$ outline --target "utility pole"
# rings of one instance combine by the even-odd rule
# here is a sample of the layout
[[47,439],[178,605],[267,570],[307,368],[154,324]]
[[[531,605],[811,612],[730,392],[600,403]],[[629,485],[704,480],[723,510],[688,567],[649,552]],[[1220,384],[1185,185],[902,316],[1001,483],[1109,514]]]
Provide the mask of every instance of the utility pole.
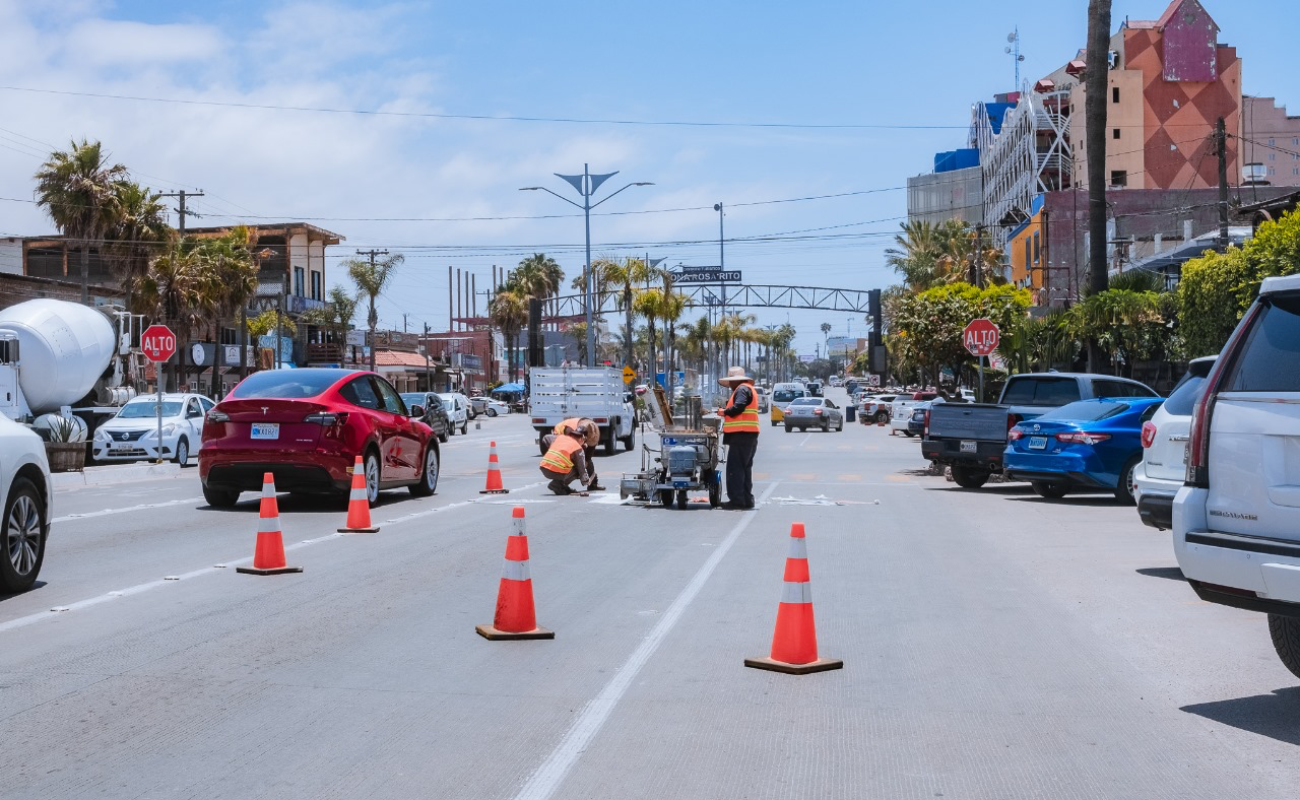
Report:
[[[376,337],[377,317],[374,306],[374,299],[373,295],[370,299],[370,305],[368,317],[369,337],[369,369],[373,372],[376,368]],[[377,255],[389,255],[388,249],[380,250],[372,249],[367,251],[357,250],[357,255],[368,257],[370,265],[373,271]]]
[[[1106,197],[1107,175],[1107,124],[1109,93],[1109,52],[1112,0],[1089,0],[1085,88],[1085,106],[1089,249],[1089,283],[1092,294],[1104,292],[1108,287]],[[1096,341],[1088,341],[1088,370],[1096,373],[1101,367],[1101,353]]]
[[423,349],[426,365],[425,374],[426,380],[425,391],[432,392],[433,388],[431,374],[429,350],[430,345],[429,332],[429,326],[426,321],[423,325],[424,336],[423,341]]
[[201,197],[205,196],[201,190],[197,192],[187,192],[182,189],[177,192],[171,193],[161,193],[158,197],[174,197],[179,199],[178,209],[174,209],[178,212],[178,232],[180,237],[183,238],[185,234],[187,214],[194,216],[200,216],[186,209],[186,198]]
[[1215,144],[1218,160],[1219,208],[1219,235],[1220,245],[1226,249],[1229,244],[1229,194],[1227,164],[1227,138],[1225,121],[1224,117],[1219,117],[1216,125]]

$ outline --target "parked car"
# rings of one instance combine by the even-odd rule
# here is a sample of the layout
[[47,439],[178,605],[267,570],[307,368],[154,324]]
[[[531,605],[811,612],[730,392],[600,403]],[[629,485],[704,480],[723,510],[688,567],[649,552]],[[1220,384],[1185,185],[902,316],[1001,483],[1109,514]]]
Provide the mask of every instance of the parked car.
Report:
[[461,434],[467,434],[468,428],[468,422],[471,418],[469,414],[470,405],[469,400],[465,395],[458,393],[438,393],[442,401],[453,429],[453,433],[458,429]]
[[201,447],[205,418],[215,403],[207,397],[195,394],[165,394],[161,397],[162,438],[160,443],[158,418],[159,404],[157,394],[140,396],[128,402],[97,428],[91,443],[93,459],[104,462],[115,462],[162,458],[172,460],[184,467]]
[[245,379],[209,413],[199,456],[199,472],[205,498],[213,508],[233,507],[242,491],[261,490],[264,473],[272,473],[278,491],[348,493],[355,457],[362,456],[369,503],[375,503],[381,490],[405,486],[417,497],[434,493],[440,471],[440,451],[433,429],[412,416],[399,394],[383,377],[369,372],[341,369],[309,368],[258,372]]
[[53,493],[45,447],[40,437],[30,429],[0,414],[0,501],[3,515],[0,519],[0,536],[4,550],[0,555],[0,593],[14,593],[26,591],[34,585],[41,569],[53,513]]
[[469,419],[472,420],[481,414],[485,414],[489,401],[492,399],[483,395],[477,395],[468,398],[468,409]]
[[440,442],[445,443],[454,432],[442,400],[438,394],[433,392],[409,392],[400,394],[402,399],[409,409],[415,406],[421,407],[425,413],[420,419],[434,431]]
[[908,421],[907,432],[908,437],[919,436],[923,434],[927,417],[932,401],[922,401],[910,407],[911,415]]
[[1144,456],[1135,474],[1137,505],[1139,515],[1144,524],[1162,530],[1172,528],[1172,509],[1174,498],[1185,481],[1187,462],[1187,444],[1190,438],[1192,409],[1218,356],[1212,356],[1194,360],[1167,400],[1143,426],[1142,437]]
[[793,400],[785,409],[783,421],[786,432],[790,432],[795,428],[805,431],[810,427],[820,428],[824,432],[835,430],[840,432],[844,431],[844,416],[841,409],[828,399],[815,397],[805,397]]
[[1076,489],[1111,491],[1120,502],[1134,503],[1134,474],[1142,457],[1141,431],[1143,425],[1164,401],[1158,397],[1143,398],[1104,398],[1079,401],[1045,413],[1032,420],[1019,423],[1010,430],[1004,457],[1004,472],[1009,479],[1029,481],[1039,497],[1059,498]]
[[891,431],[903,432],[909,438],[915,435],[908,427],[911,417],[911,408],[918,403],[932,400],[939,395],[935,392],[918,391],[908,394],[897,395],[890,405],[890,423]]
[[1300,275],[1264,279],[1258,300],[1251,306],[1219,356],[1194,406],[1185,486],[1178,491],[1173,508],[1173,545],[1183,576],[1202,600],[1268,614],[1269,631],[1277,654],[1292,673],[1300,677]]
[[807,382],[806,387],[807,390],[812,397],[823,397],[823,385],[821,381],[814,380]]
[[1033,419],[1046,412],[1080,400],[1096,398],[1159,397],[1156,392],[1137,381],[1101,374],[1048,372],[1019,374],[1008,377],[998,404],[946,403],[932,408],[929,424],[922,443],[922,455],[927,461],[952,468],[953,481],[966,488],[975,488],[983,485],[991,474],[1001,473],[1008,432],[1016,423]]
[[509,404],[503,401],[495,399],[488,399],[484,406],[484,413],[489,417],[495,417],[503,415],[507,415],[511,413],[511,409]]
[[861,421],[865,424],[877,424],[889,422],[891,414],[891,405],[898,397],[894,394],[880,394],[878,395],[867,395],[861,401]]
[[763,387],[755,386],[754,388],[758,401],[758,413],[769,413],[771,406],[771,399],[769,393]]

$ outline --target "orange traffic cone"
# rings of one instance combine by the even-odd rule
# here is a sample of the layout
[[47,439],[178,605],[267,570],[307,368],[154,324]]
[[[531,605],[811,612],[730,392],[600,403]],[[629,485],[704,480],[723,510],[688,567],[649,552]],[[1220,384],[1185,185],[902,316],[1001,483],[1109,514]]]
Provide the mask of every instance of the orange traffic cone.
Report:
[[504,494],[510,491],[504,488],[498,464],[498,458],[496,450],[496,442],[491,440],[490,445],[489,463],[485,489],[480,492],[482,494]]
[[792,524],[790,551],[785,567],[783,592],[777,616],[770,658],[746,658],[744,664],[749,667],[798,675],[843,668],[843,661],[836,659],[819,659],[817,647],[804,526],[802,522]]
[[482,636],[490,640],[529,639],[554,639],[554,632],[537,627],[531,580],[528,563],[529,557],[524,518],[524,507],[515,507],[513,511],[513,534],[508,537],[503,576],[500,582],[494,621],[493,625],[478,625],[475,630]]
[[279,516],[273,474],[267,471],[264,475],[264,482],[260,510],[260,522],[253,563],[252,567],[237,567],[236,572],[248,574],[267,575],[303,572],[302,567],[287,567]]
[[362,456],[358,455],[353,468],[346,527],[337,529],[339,533],[373,533],[379,531],[379,527],[371,524],[370,513],[364,468]]

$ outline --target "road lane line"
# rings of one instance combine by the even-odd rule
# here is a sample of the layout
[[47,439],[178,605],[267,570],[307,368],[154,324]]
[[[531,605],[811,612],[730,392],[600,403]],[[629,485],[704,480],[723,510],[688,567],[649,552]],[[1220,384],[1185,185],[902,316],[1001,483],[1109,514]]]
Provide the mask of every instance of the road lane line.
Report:
[[805,433],[803,439],[797,446],[798,449],[802,449],[810,440],[812,435],[811,433]]
[[142,504],[124,508],[108,509],[77,514],[72,514],[54,518],[51,523],[62,523],[85,519],[159,508],[202,501],[205,499],[201,496],[156,503]]
[[[688,605],[693,601],[737,539],[756,517],[757,513],[746,513],[685,587],[647,636],[596,697],[588,703],[553,752],[532,775],[514,800],[548,800],[564,780],[570,770],[601,728],[639,673],[680,619]],[[758,503],[765,503],[781,481],[775,481],[762,493]]]

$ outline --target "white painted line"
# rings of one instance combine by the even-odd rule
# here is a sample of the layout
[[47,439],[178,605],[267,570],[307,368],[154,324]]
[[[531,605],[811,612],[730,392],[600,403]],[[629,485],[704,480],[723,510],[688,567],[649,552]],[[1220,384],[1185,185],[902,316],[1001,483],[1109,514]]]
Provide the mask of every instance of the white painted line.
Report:
[[804,437],[797,446],[798,449],[802,449],[805,444],[811,439],[812,433],[805,433]]
[[[516,800],[548,800],[558,788],[578,759],[601,728],[638,674],[679,620],[687,607],[695,598],[740,535],[758,515],[753,512],[746,512],[743,517],[694,576],[638,647],[596,697],[588,703],[553,752],[532,775],[519,793],[515,796]],[[777,480],[763,493],[759,502],[764,502],[776,488]]]
[[106,509],[78,514],[72,514],[54,518],[51,523],[64,523],[79,520],[166,507],[204,501],[204,497],[193,497],[157,503],[143,504],[129,507],[113,509]]

